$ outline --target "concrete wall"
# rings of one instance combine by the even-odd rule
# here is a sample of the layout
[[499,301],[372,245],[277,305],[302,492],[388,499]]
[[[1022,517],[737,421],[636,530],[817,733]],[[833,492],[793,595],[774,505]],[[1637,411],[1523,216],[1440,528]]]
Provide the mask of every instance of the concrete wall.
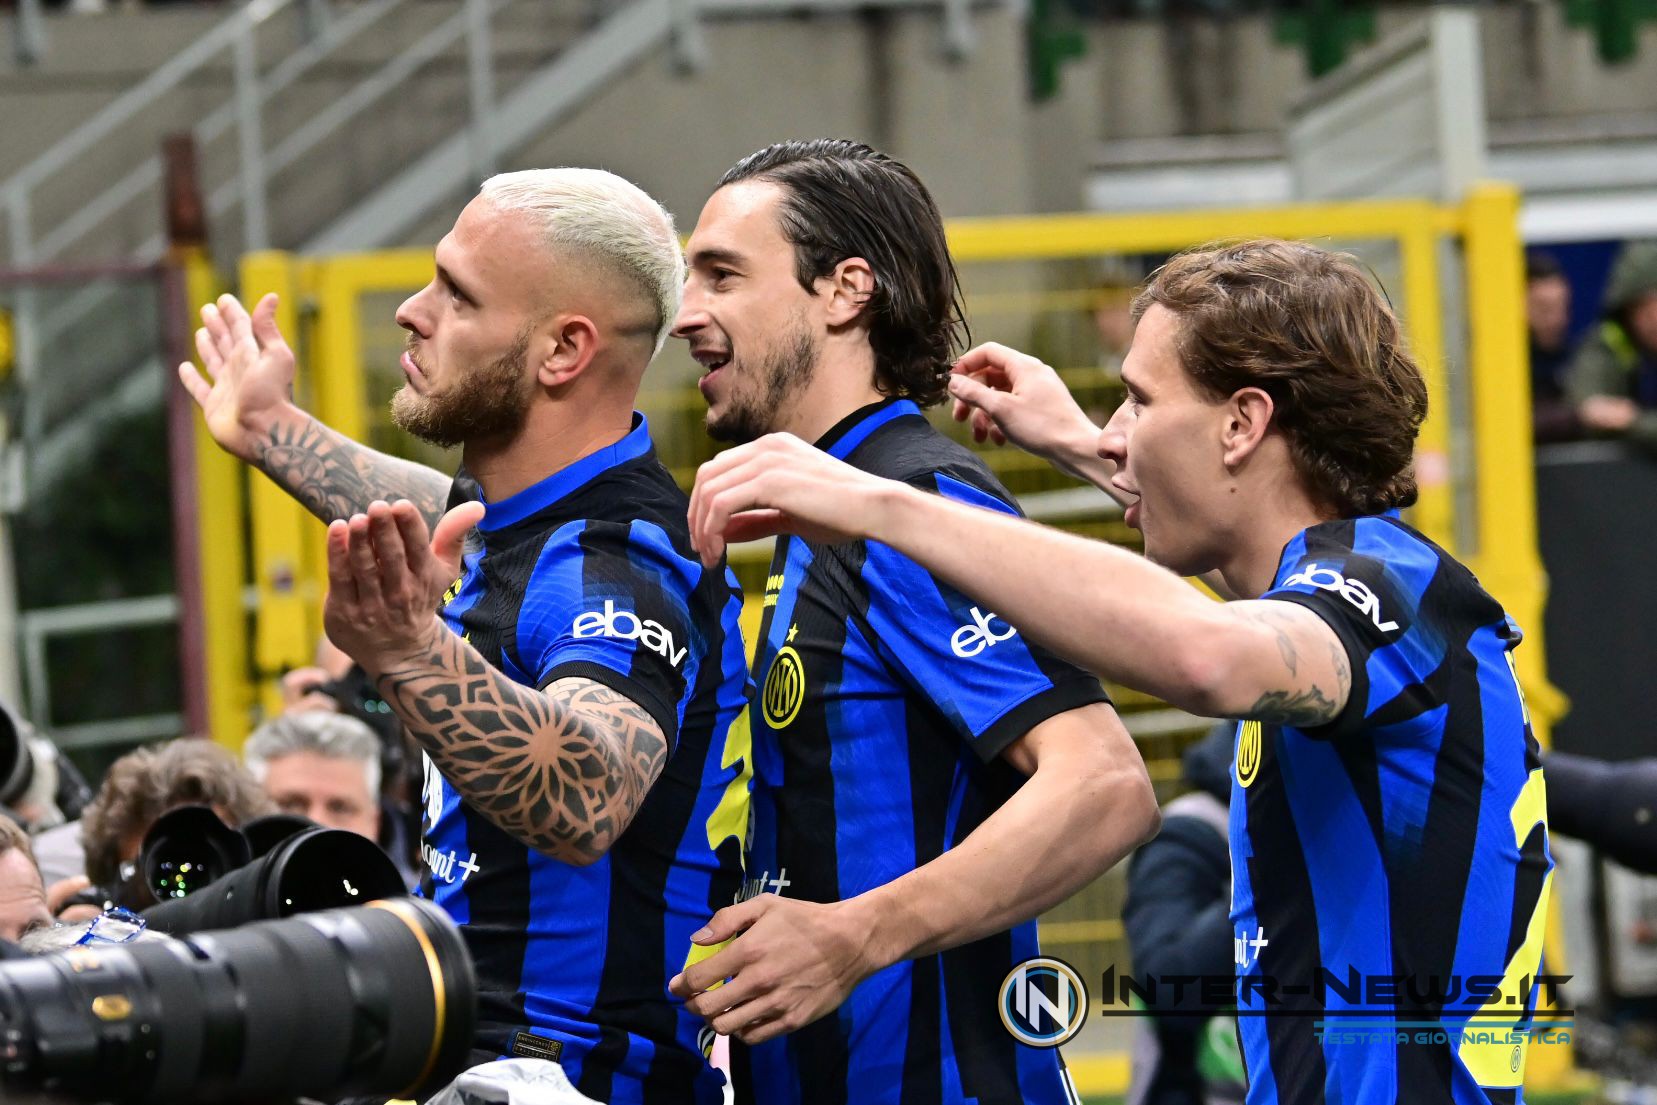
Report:
[[[1089,26],[1089,53],[1065,68],[1058,97],[1038,105],[1028,100],[1023,23],[1012,11],[992,8],[974,14],[978,48],[963,62],[945,57],[939,16],[921,11],[760,17],[707,24],[708,65],[694,74],[680,71],[664,48],[523,149],[503,151],[500,168],[571,163],[602,164],[636,179],[668,203],[688,229],[717,176],[741,155],[780,137],[833,134],[863,138],[910,161],[927,180],[947,215],[972,215],[1070,209],[1084,205],[1087,174],[1125,143],[1195,135],[1276,135],[1308,82],[1303,52],[1275,40],[1275,21],[1263,16],[1116,21]],[[225,15],[222,8],[167,7],[49,18],[50,48],[43,65],[20,71],[8,51],[0,51],[0,176],[9,174]],[[1488,98],[1493,126],[1550,120],[1561,125],[1611,115],[1650,119],[1657,96],[1657,24],[1643,29],[1643,51],[1633,63],[1613,68],[1600,63],[1588,30],[1565,25],[1562,4],[1481,6]],[[271,181],[272,243],[299,243],[468,117],[463,47],[456,45],[306,160]],[[34,196],[43,228],[77,210],[96,189],[156,150],[162,135],[187,127],[231,95],[228,56],[86,157],[71,173]],[[263,119],[268,143],[276,143],[459,7],[460,0],[410,0],[392,21],[364,36],[269,106]],[[503,93],[579,33],[594,9],[580,0],[515,0],[497,20],[498,85]],[[80,259],[121,257],[158,230],[160,198],[151,191],[68,255]],[[258,33],[266,65],[299,42],[303,27],[296,10],[270,20]],[[203,176],[210,188],[232,177],[239,163],[233,135],[202,151]],[[428,243],[445,227],[470,189],[442,198],[406,241]],[[239,217],[232,213],[212,223],[220,256],[234,256],[243,244]],[[1382,10],[1380,31],[1419,16],[1418,4]]]

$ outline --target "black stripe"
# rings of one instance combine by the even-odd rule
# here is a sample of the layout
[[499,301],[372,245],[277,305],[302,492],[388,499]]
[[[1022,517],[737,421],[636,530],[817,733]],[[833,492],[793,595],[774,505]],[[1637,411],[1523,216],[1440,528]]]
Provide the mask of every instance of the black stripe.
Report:
[[[940,762],[937,722],[914,695],[905,698],[909,785],[916,867],[940,857],[946,846],[944,838],[954,775],[953,762]],[[940,1105],[943,1099],[941,1049],[942,1030],[941,1015],[942,960],[938,954],[912,960],[910,1007],[905,1045],[901,1102],[905,1105]]]
[[[1262,760],[1251,785],[1244,790],[1249,845],[1248,880],[1253,890],[1258,924],[1269,943],[1258,951],[1261,975],[1295,983],[1316,977],[1323,960],[1313,892],[1306,859],[1294,824],[1281,770],[1282,732],[1278,726],[1262,726]],[[1326,1065],[1321,1043],[1316,1038],[1313,1017],[1265,1017],[1270,1063],[1278,1102],[1295,1105],[1318,1105],[1325,1100]],[[1283,995],[1283,1009],[1321,1008],[1321,994],[1303,996]]]

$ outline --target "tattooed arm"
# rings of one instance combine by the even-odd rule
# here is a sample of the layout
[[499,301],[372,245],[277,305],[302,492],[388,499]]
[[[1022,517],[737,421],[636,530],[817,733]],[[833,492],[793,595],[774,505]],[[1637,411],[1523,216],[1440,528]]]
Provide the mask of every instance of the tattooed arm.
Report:
[[271,419],[263,435],[250,440],[247,459],[325,523],[364,512],[375,499],[405,499],[411,501],[428,524],[434,525],[443,512],[450,487],[451,478],[425,466],[383,454],[348,439],[296,407],[288,415]]
[[[689,513],[690,536],[706,562],[723,551],[725,541],[778,532],[796,533],[819,543],[865,538],[890,546],[1040,644],[1085,668],[1203,716],[1245,718],[1307,726],[1334,719],[1345,706],[1353,680],[1342,639],[1319,614],[1293,603],[1271,600],[1215,602],[1166,569],[1120,548],[944,498],[857,470],[786,434],[774,434],[729,450],[700,467]],[[1330,609],[1357,607],[1337,597]],[[1271,582],[1268,578],[1251,589],[1258,594]]]
[[490,665],[472,645],[453,634],[433,612],[445,584],[456,577],[464,534],[477,523],[483,506],[469,502],[442,517],[428,547],[426,525],[411,504],[374,502],[364,514],[330,524],[328,535],[329,590],[323,609],[328,638],[364,666],[386,700],[446,778],[476,810],[525,845],[572,864],[589,864],[600,859],[629,824],[666,762],[669,744],[656,718],[625,695],[586,677],[558,679],[542,691],[518,684]]
[[600,860],[629,824],[667,759],[667,743],[656,720],[631,700],[603,684],[584,678],[558,679],[541,692],[511,681],[434,618],[428,645],[373,672],[379,690],[439,770],[473,808],[525,845],[564,861],[584,865]]
[[257,467],[325,522],[366,511],[373,499],[408,499],[431,526],[442,513],[451,481],[435,470],[371,450],[328,428],[293,403],[294,357],[275,323],[276,296],[265,295],[250,316],[235,297],[227,295],[201,309],[203,325],[196,333],[197,348],[208,374],[205,379],[189,362],[178,366],[181,382],[203,411],[209,431],[222,448]]

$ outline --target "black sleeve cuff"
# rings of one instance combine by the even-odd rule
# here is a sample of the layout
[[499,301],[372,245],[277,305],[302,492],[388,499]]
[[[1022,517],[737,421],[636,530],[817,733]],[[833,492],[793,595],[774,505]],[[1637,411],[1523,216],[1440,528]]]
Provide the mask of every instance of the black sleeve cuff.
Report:
[[988,763],[1000,756],[1008,746],[1042,722],[1061,713],[1095,703],[1110,703],[1109,696],[1097,680],[1085,675],[1076,675],[1060,682],[1013,707],[972,741],[971,746],[982,761]]
[[607,666],[589,661],[572,661],[555,666],[540,682],[543,690],[557,680],[568,678],[583,678],[602,684],[627,698],[648,713],[657,723],[667,743],[668,757],[676,747],[678,718],[676,704],[666,703],[645,684],[629,675],[622,674]]

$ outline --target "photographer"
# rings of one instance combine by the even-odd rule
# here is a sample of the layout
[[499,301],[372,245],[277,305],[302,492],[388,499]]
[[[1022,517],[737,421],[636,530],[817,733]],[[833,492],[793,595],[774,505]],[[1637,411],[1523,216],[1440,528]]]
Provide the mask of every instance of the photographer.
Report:
[[365,723],[352,716],[318,709],[281,715],[256,729],[245,744],[242,757],[250,773],[283,812],[304,816],[324,827],[352,831],[377,842],[392,856],[408,886],[418,880],[410,861],[409,835],[393,811],[389,812],[381,804],[382,741]]
[[276,812],[273,802],[228,751],[204,739],[184,738],[136,750],[114,763],[82,820],[82,838],[86,855],[86,873],[94,886],[119,897],[148,828],[163,814],[180,806],[196,804],[210,806],[233,828],[253,818]]

